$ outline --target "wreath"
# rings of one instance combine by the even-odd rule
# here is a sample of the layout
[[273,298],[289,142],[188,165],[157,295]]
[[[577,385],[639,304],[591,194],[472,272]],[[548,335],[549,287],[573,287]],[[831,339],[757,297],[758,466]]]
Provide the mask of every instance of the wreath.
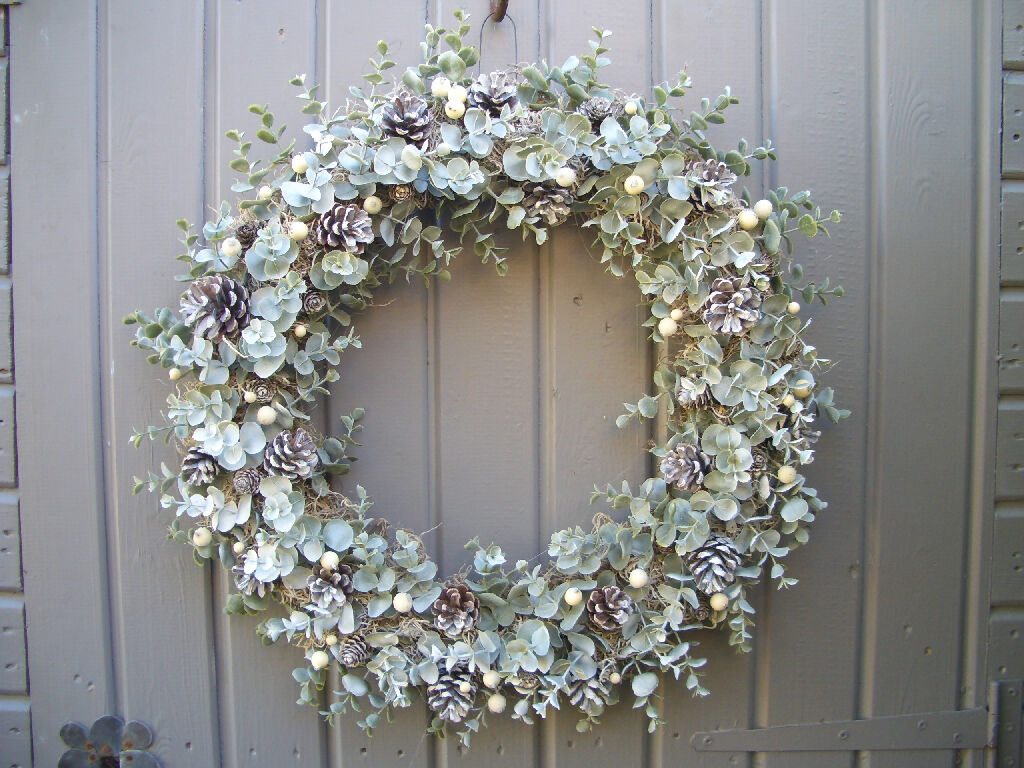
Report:
[[[467,15],[457,12],[455,29],[425,27],[424,60],[391,84],[385,42],[372,72],[342,110],[332,112],[298,76],[310,150],[281,144],[285,132],[265,105],[249,107],[261,120],[254,137],[277,154],[263,164],[252,159],[253,142],[234,130],[237,211],[225,203],[198,235],[180,220],[188,272],[179,308],[132,314],[136,344],[175,381],[162,425],[132,434],[136,447],[143,438],[172,440],[182,455],[180,467],[162,466],[135,484],[159,493],[161,506],[174,511],[171,536],[190,545],[198,561],[217,559],[230,571],[237,590],[227,600],[227,612],[245,614],[285,607],[258,627],[270,642],[283,638],[303,649],[305,664],[294,671],[302,702],[321,707],[328,720],[349,709],[361,712],[360,727],[370,730],[395,708],[410,706],[417,690],[433,712],[430,733],[456,727],[463,741],[503,710],[527,723],[567,704],[581,713],[585,731],[625,689],[656,726],[659,721],[656,693],[666,672],[703,696],[692,630],[726,626],[734,646],[749,651],[753,610],[746,593],[764,574],[788,588],[784,558],[808,538],[808,526],[825,506],[799,470],[812,461],[816,416],[845,417],[813,374],[827,363],[806,341],[800,303],[842,295],[841,287],[805,283],[791,257],[791,235],[815,236],[840,215],[822,213],[805,193],[777,189],[755,204],[735,183],[758,161],[776,158],[771,145],[718,152],[704,133],[738,100],[728,90],[686,114],[676,105],[691,84],[684,72],[645,99],[600,85],[609,32],[599,31],[589,53],[552,68],[545,63],[470,76],[480,52],[464,43]],[[635,276],[652,342],[661,344],[652,393],[626,405],[617,427],[664,416],[666,441],[650,448],[660,473],[637,486],[594,488],[616,511],[551,535],[547,564],[507,563],[501,548],[471,540],[472,568],[443,579],[417,535],[370,516],[371,500],[362,487],[339,493],[328,480],[348,470],[362,411],[343,416],[340,435],[321,435],[309,421],[318,397],[336,380],[343,352],[361,346],[352,318],[372,304],[374,293],[402,278],[449,279],[448,265],[466,242],[502,276],[511,266],[495,234],[506,229],[543,244],[552,228],[574,217],[594,234],[594,249],[613,277]],[[330,668],[338,669],[339,689],[322,695]]]

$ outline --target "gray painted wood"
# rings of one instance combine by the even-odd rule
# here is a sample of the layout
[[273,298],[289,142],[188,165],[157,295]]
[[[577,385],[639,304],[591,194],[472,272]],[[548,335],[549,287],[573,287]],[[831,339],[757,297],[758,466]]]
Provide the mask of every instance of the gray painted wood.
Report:
[[999,388],[1002,393],[1018,393],[1024,390],[1024,292],[1006,290],[1001,293],[999,304],[999,344],[998,348]]
[[1002,166],[1004,175],[1015,175],[1024,172],[1024,74],[1013,72],[1004,74],[1003,103],[1003,134]]
[[1014,182],[1003,183],[1002,196],[1000,263],[1000,276],[1003,285],[1024,283],[1024,185]]
[[0,589],[7,591],[20,592],[22,588],[22,572],[20,526],[17,495],[12,493],[2,493],[0,497]]
[[997,508],[993,536],[992,579],[991,599],[993,604],[1007,604],[1018,603],[1024,595],[1024,504],[1009,504]]
[[1024,497],[1024,458],[1021,454],[1021,436],[1024,432],[1024,400],[1004,398],[999,403],[996,440],[996,494],[998,498],[1008,499]]
[[1002,25],[1002,45],[1004,66],[1008,69],[1024,68],[1024,0],[1003,0],[1002,7],[1003,14]]
[[[260,648],[249,621],[219,614],[228,584],[162,537],[167,520],[150,497],[131,498],[129,478],[170,454],[161,447],[126,448],[129,427],[156,419],[168,384],[130,348],[118,318],[131,309],[175,302],[174,217],[197,219],[227,193],[225,128],[246,128],[246,104],[269,101],[281,122],[300,127],[287,77],[305,70],[337,104],[366,68],[377,38],[389,39],[400,68],[418,60],[422,23],[449,23],[452,3],[404,0],[387,5],[309,1],[285,6],[265,0],[82,4],[58,10],[36,0],[12,10],[14,305],[29,658],[49,660],[31,668],[37,765],[55,765],[59,723],[116,711],[154,723],[168,765],[701,765],[829,766],[851,764],[852,755],[763,756],[694,753],[688,743],[693,731],[954,708],[978,634],[960,607],[980,598],[987,534],[1018,530],[1010,507],[978,521],[971,477],[985,470],[971,441],[993,439],[971,409],[975,361],[985,362],[983,319],[996,302],[964,290],[962,277],[984,271],[984,216],[949,217],[948,210],[971,211],[983,159],[960,94],[973,92],[984,47],[971,23],[975,5],[700,0],[694,3],[530,2],[511,7],[519,28],[519,59],[561,60],[586,48],[591,26],[612,28],[610,81],[639,95],[686,64],[699,98],[728,83],[742,100],[712,138],[720,144],[771,137],[780,147],[780,163],[746,183],[756,198],[769,186],[811,187],[822,204],[845,211],[833,237],[802,245],[797,257],[812,280],[831,274],[848,294],[827,311],[812,308],[814,342],[839,364],[825,377],[856,415],[837,429],[827,428],[809,474],[831,504],[791,567],[802,583],[788,592],[760,589],[755,654],[735,655],[719,633],[701,639],[712,697],[695,701],[677,684],[665,688],[665,730],[648,737],[641,716],[624,706],[611,710],[597,732],[579,736],[569,711],[532,730],[497,717],[467,752],[422,736],[427,714],[418,706],[368,740],[349,717],[329,731],[312,710],[294,707],[289,671],[300,659],[289,647]],[[376,513],[420,532],[448,572],[468,561],[461,544],[472,534],[503,544],[513,558],[542,551],[553,528],[590,520],[589,493],[595,482],[641,479],[650,471],[643,430],[613,428],[620,404],[647,389],[654,352],[644,339],[631,281],[608,278],[586,249],[590,234],[563,228],[542,248],[513,242],[506,279],[467,255],[454,265],[451,285],[394,285],[356,324],[366,349],[352,350],[324,414],[326,426],[357,405],[367,410],[358,463],[340,486],[366,485],[376,500]],[[1019,676],[1021,616],[1012,596],[992,617],[992,671]],[[1003,192],[1003,281],[1022,280],[1024,196],[1011,182]],[[1019,497],[1018,405],[1010,398],[1000,412],[999,493]],[[50,349],[54,265],[71,290],[58,292],[71,351],[54,377]],[[514,59],[508,25],[487,25],[483,69]],[[953,755],[861,755],[860,766],[950,764]],[[59,220],[38,175],[60,172],[69,193]],[[99,150],[68,166],[46,149],[58,141]],[[61,592],[76,637],[54,632],[52,599]],[[1024,157],[1011,132],[1003,163],[1010,174],[1024,173]],[[1014,294],[1004,293],[1003,346],[1014,343]],[[60,483],[55,485],[50,434],[62,439]],[[1012,105],[1024,86],[1011,76],[1008,121],[1024,124]],[[1000,581],[1014,555],[997,549],[994,581]],[[475,35],[488,3],[467,0]],[[76,580],[45,566],[55,560],[74,566]],[[55,519],[68,537],[50,538]],[[140,169],[163,179],[154,187]]]
[[28,693],[27,666],[25,639],[24,602],[22,598],[15,596],[0,597],[0,693],[11,694],[24,694]]
[[0,751],[6,764],[6,768],[32,768],[32,749],[29,705],[28,700],[5,699],[0,701]]

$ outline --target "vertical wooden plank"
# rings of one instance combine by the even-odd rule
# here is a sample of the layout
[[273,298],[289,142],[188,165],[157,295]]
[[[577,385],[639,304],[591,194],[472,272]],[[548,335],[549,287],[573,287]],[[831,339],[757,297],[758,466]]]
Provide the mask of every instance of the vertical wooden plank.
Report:
[[1004,174],[1018,176],[1024,172],[1024,73],[1011,72],[1004,74],[1003,91],[1002,169]]
[[1019,182],[1003,182],[1002,189],[1001,230],[1000,251],[1000,278],[1003,285],[1024,283],[1024,185]]
[[17,495],[13,493],[0,494],[0,589],[12,591],[22,591],[22,568],[19,511],[19,504]]
[[[353,471],[341,479],[341,490],[352,494],[357,484],[363,485],[375,501],[375,514],[418,533],[432,527],[430,498],[432,457],[430,408],[431,338],[428,332],[428,290],[420,280],[407,284],[404,280],[378,293],[376,306],[355,318],[354,324],[364,349],[347,351],[328,404],[329,429],[337,429],[339,416],[361,406],[366,412]],[[324,93],[332,107],[344,106],[350,86],[363,84],[362,75],[371,70],[368,59],[377,56],[375,41],[382,39],[390,44],[389,56],[398,65],[389,72],[398,80],[406,67],[421,60],[419,45],[427,15],[425,0],[402,0],[389,4],[386,15],[374,4],[327,4],[325,15]],[[425,707],[415,703],[412,708],[398,712],[393,722],[382,724],[371,739],[356,726],[356,715],[341,719],[331,735],[334,766],[427,766],[433,749],[424,731],[428,723]],[[424,538],[436,557],[437,534],[430,534]]]
[[[645,318],[631,274],[619,280],[607,275],[587,246],[593,237],[579,230],[577,223],[569,223],[553,234],[550,244],[543,249],[542,263],[548,285],[545,336],[551,376],[543,396],[548,400],[545,444],[549,447],[542,470],[548,493],[543,511],[546,533],[577,524],[587,528],[594,513],[608,511],[607,506],[589,507],[589,498],[594,486],[627,480],[635,486],[648,476],[647,431],[636,426],[618,431],[614,422],[624,402],[635,402],[643,392],[651,392],[652,349],[640,324]],[[559,65],[570,55],[588,53],[594,26],[614,32],[608,42],[612,64],[601,72],[603,81],[631,93],[646,94],[651,80],[650,3],[623,4],[603,1],[550,3],[541,47],[550,63]],[[574,728],[580,714],[565,705],[554,721],[545,757],[560,767],[615,763],[642,765],[648,759],[645,718],[625,703],[607,710],[598,729],[581,735]]]
[[[299,90],[288,82],[295,74],[308,73],[310,83],[314,78],[317,26],[315,0],[283,4],[269,0],[219,0],[206,7],[207,70],[205,80],[207,112],[207,208],[237,197],[229,188],[238,176],[228,168],[233,144],[223,136],[228,129],[239,129],[252,137],[259,119],[246,110],[251,103],[268,104],[275,117],[275,126],[287,125],[284,144],[296,138],[298,150],[304,149],[309,141],[300,128],[311,119],[300,114],[302,103],[295,97]],[[313,708],[297,706],[285,689],[293,684],[290,671],[303,663],[299,650],[283,642],[265,647],[255,632],[256,623],[265,616],[249,618],[224,615],[221,609],[227,595],[234,591],[227,574],[217,567],[213,609],[217,639],[220,736],[223,745],[222,764],[227,767],[244,766],[324,765],[327,724]],[[266,157],[277,150],[256,141],[253,156]],[[239,55],[244,51],[257,51],[255,56]]]
[[[821,377],[824,385],[834,386],[844,407],[856,414],[835,430],[822,416],[816,462],[807,469],[808,480],[830,504],[813,529],[810,543],[787,560],[788,575],[801,580],[797,587],[781,592],[766,586],[755,642],[759,649],[757,725],[848,719],[856,715],[859,608],[863,556],[861,536],[865,503],[864,459],[869,262],[866,250],[868,225],[864,191],[866,184],[866,22],[863,4],[769,1],[765,5],[766,120],[780,155],[771,172],[773,182],[794,190],[811,189],[818,204],[843,211],[842,223],[831,227],[832,238],[798,239],[794,261],[803,265],[807,281],[822,281],[826,276],[844,287],[847,295],[826,307],[808,305],[803,312],[813,321],[810,341],[839,364]],[[790,768],[850,765],[849,753],[767,754],[760,764]],[[843,60],[843,67],[820,67],[822,60]]]
[[[14,194],[13,225],[14,260],[19,264],[14,306],[19,322],[15,335],[16,355],[24,362],[19,368],[20,471],[29,650],[32,659],[48,659],[32,669],[32,685],[39,694],[33,703],[35,759],[39,765],[55,765],[62,750],[57,733],[69,716],[87,722],[114,709],[115,699],[110,661],[101,458],[95,449],[99,423],[99,354],[96,261],[96,162],[89,150],[96,142],[96,6],[92,1],[64,7],[41,3],[23,6],[11,19],[10,59],[21,74],[13,79],[11,94],[13,140],[20,152],[12,161]],[[61,330],[65,350],[61,364],[75,375],[54,375],[53,360],[38,352],[52,345],[54,266],[59,264],[61,284],[77,288],[61,292],[61,316],[76,319]],[[52,191],[37,183],[41,173],[60,179],[66,194],[64,217],[51,217]],[[39,437],[59,434],[63,458],[56,483],[50,443]],[[52,599],[61,594],[61,626],[74,628],[74,643],[53,625]],[[51,147],[59,145],[85,148],[81,160],[69,165]],[[55,403],[75,404],[68,408],[54,408]],[[52,536],[56,521],[62,536]],[[68,242],[76,243],[71,259]]]
[[[964,573],[970,405],[972,292],[964,288],[965,275],[973,274],[974,222],[968,216],[956,224],[942,212],[971,206],[964,180],[976,160],[973,145],[965,142],[973,119],[956,94],[972,91],[975,45],[960,32],[972,27],[970,4],[947,2],[937,4],[875,4],[871,31],[874,115],[872,215],[874,219],[874,307],[871,337],[871,418],[867,441],[872,489],[864,633],[862,716],[953,709],[958,706],[962,582]],[[875,754],[869,759],[872,766],[934,766],[946,759],[929,753]],[[922,273],[948,276],[928,283],[922,293]]]
[[999,390],[1003,393],[1024,391],[1024,291],[1012,290],[1004,290],[999,298],[999,341],[998,346]]
[[203,3],[147,4],[109,0],[100,11],[99,157],[102,169],[99,225],[102,352],[103,419],[102,432],[92,435],[94,450],[102,450],[106,476],[115,663],[120,713],[153,724],[161,757],[168,764],[218,764],[219,754],[209,567],[195,568],[188,551],[166,539],[167,518],[151,495],[131,496],[132,475],[142,476],[162,460],[177,461],[168,448],[158,443],[132,449],[127,440],[133,426],[158,423],[168,387],[165,374],[149,366],[137,350],[130,348],[120,318],[138,307],[175,306],[180,289],[171,279],[180,268],[175,262],[174,212],[195,221],[203,219]]
[[2,596],[0,600],[0,694],[28,694],[28,675],[25,636],[24,600],[20,596]]
[[[695,106],[703,96],[713,99],[727,84],[740,102],[726,111],[726,123],[709,129],[708,138],[717,148],[732,149],[740,138],[747,138],[754,147],[765,138],[766,124],[762,114],[762,21],[760,4],[736,0],[724,3],[708,0],[695,4],[659,3],[657,21],[659,79],[670,79],[683,68],[695,81],[687,100]],[[666,688],[664,731],[660,756],[663,765],[673,765],[685,754],[687,764],[697,766],[747,765],[750,757],[740,754],[694,753],[689,740],[695,730],[750,727],[754,724],[753,681],[756,654],[740,654],[728,645],[727,630],[692,635],[699,644],[694,653],[708,658],[705,683],[713,693],[708,698],[695,698],[681,685],[669,683]],[[751,178],[741,180],[755,198],[760,196],[766,174],[758,163]],[[755,647],[759,650],[764,640],[763,605],[755,606],[762,614],[755,632]],[[722,40],[729,40],[730,56],[721,56]]]

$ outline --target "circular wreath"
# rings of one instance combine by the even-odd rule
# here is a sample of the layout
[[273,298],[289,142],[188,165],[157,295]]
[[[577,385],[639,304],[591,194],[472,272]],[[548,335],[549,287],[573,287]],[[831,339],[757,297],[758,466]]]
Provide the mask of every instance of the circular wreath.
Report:
[[[390,709],[410,706],[417,688],[434,714],[431,733],[456,724],[463,740],[506,707],[527,724],[566,703],[582,712],[583,731],[626,689],[655,724],[659,719],[654,697],[665,672],[703,696],[691,631],[727,626],[734,646],[749,651],[752,609],[746,592],[765,573],[785,587],[784,557],[808,538],[808,526],[824,505],[799,470],[813,459],[814,416],[845,417],[812,374],[826,362],[805,342],[800,303],[843,294],[827,283],[799,285],[802,270],[787,257],[795,232],[812,237],[839,213],[823,216],[807,194],[776,190],[754,204],[735,185],[756,160],[775,159],[771,145],[720,152],[709,144],[704,131],[738,100],[728,91],[685,115],[669,104],[685,95],[689,77],[653,89],[653,102],[599,84],[608,32],[599,32],[590,54],[568,59],[561,67],[525,66],[469,77],[479,51],[462,43],[469,27],[462,12],[454,30],[426,26],[425,63],[407,70],[396,87],[386,80],[388,45],[379,42],[380,60],[343,110],[331,113],[312,87],[301,92],[312,149],[281,146],[283,132],[265,106],[249,107],[262,121],[255,137],[278,154],[263,165],[251,159],[252,142],[235,130],[238,211],[225,204],[198,236],[181,220],[190,282],[177,312],[167,308],[125,319],[139,324],[134,342],[176,382],[162,425],[132,435],[173,440],[182,454],[180,469],[163,466],[135,485],[161,493],[161,505],[176,512],[171,535],[229,569],[238,590],[226,601],[229,613],[253,613],[281,603],[288,613],[262,621],[260,633],[302,647],[306,663],[294,672],[304,702],[324,706],[329,719],[349,708],[365,713],[359,725],[371,730]],[[351,321],[378,289],[411,274],[448,279],[447,265],[466,242],[502,275],[509,267],[494,232],[507,228],[543,244],[552,228],[573,217],[592,230],[601,261],[616,278],[630,272],[638,283],[652,342],[663,344],[653,379],[656,391],[627,406],[618,427],[665,414],[667,441],[650,449],[661,473],[638,486],[594,488],[619,514],[597,516],[592,530],[573,527],[552,534],[547,565],[507,564],[501,548],[472,541],[473,569],[442,580],[416,534],[369,516],[371,501],[361,486],[350,496],[333,489],[328,478],[347,471],[361,410],[342,418],[341,436],[320,435],[308,420],[317,398],[336,379],[342,351],[361,346]],[[339,667],[340,688],[320,702],[330,667]]]

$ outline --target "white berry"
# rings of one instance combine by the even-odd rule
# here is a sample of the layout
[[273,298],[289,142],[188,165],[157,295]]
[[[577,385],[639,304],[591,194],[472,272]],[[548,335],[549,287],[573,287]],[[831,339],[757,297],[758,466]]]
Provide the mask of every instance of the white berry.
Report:
[[630,195],[638,195],[643,191],[647,184],[641,176],[634,174],[626,178],[624,185],[625,192]]
[[567,166],[562,166],[556,171],[555,180],[559,187],[570,187],[577,182],[577,175],[574,169]]
[[375,195],[371,195],[365,199],[362,206],[365,211],[372,215],[379,214],[383,207],[383,203],[381,199]]
[[487,706],[489,711],[495,714],[501,714],[505,710],[507,703],[506,697],[499,693],[495,693],[488,697]]
[[257,398],[256,393],[246,390],[243,395],[244,402],[251,404],[256,402]]
[[628,578],[630,586],[637,589],[643,588],[649,584],[649,576],[645,570],[641,568],[634,568],[629,574]]
[[289,227],[289,236],[293,241],[300,242],[306,239],[309,234],[309,228],[307,224],[301,221],[296,220],[291,223]]
[[406,592],[399,592],[394,597],[393,604],[394,609],[399,613],[407,613],[412,610],[413,604],[411,596]]
[[743,209],[738,216],[738,225],[744,230],[752,230],[758,226],[760,222],[760,220],[755,212],[750,209]]
[[794,482],[797,476],[797,473],[794,467],[786,465],[779,468],[777,475],[778,479],[784,484],[788,484]]
[[234,554],[238,555],[243,553],[245,549],[245,545],[240,541],[236,541],[232,546],[232,550]]
[[796,400],[792,393],[788,393],[783,397],[782,403],[785,407],[790,408],[795,404]]
[[258,198],[261,200],[267,200],[272,197],[273,191],[270,186],[264,185],[259,188],[258,193]]
[[809,396],[812,390],[810,384],[804,381],[800,381],[793,389],[794,396],[801,398],[805,398]]
[[793,302],[788,303],[786,310],[791,315],[795,315],[799,313],[801,309],[801,305],[795,301],[791,301]]
[[307,334],[308,330],[304,324],[296,324],[293,329],[293,335],[298,339],[304,338]]
[[575,606],[581,603],[583,599],[583,595],[581,590],[575,587],[572,587],[565,591],[564,598],[566,603],[571,606]]
[[220,246],[220,251],[225,257],[230,259],[238,256],[241,251],[241,243],[236,237],[227,237]]
[[193,543],[198,547],[204,547],[210,545],[212,541],[212,532],[207,527],[199,527],[193,532],[192,539]]
[[173,367],[168,370],[168,377],[173,381],[177,381],[182,377],[183,373],[180,368]]
[[260,408],[257,412],[257,422],[263,426],[267,426],[276,422],[277,412],[272,406],[266,405]]
[[449,155],[452,151],[452,147],[446,143],[442,142],[435,147],[435,152],[439,157],[443,157]]
[[328,666],[330,659],[328,653],[322,650],[316,650],[310,656],[310,665],[316,670],[322,670]]
[[622,680],[621,674],[617,672],[612,672],[608,677],[609,682],[614,685],[618,685]]
[[340,562],[340,557],[336,552],[330,551],[326,551],[322,556],[319,561],[322,568],[329,571],[335,570],[338,566]]
[[671,311],[670,315],[671,319],[672,319],[678,322],[684,317],[684,313],[682,309],[676,308]]
[[447,94],[447,98],[449,102],[465,103],[468,97],[468,90],[462,85],[454,84],[456,85],[451,85]]
[[660,320],[658,324],[658,330],[662,337],[667,338],[678,332],[679,328],[678,323],[670,317],[665,317]]
[[469,681],[463,680],[459,685],[459,689],[461,693],[465,694],[469,694],[472,690],[472,685]]
[[339,637],[335,634],[331,633],[326,635],[324,639],[327,646],[335,646],[339,641]]
[[501,679],[500,675],[497,671],[489,670],[483,674],[482,678],[485,686],[492,689],[496,689],[499,686]]
[[434,97],[439,98],[448,98],[452,84],[448,78],[444,77],[436,77],[431,83],[431,92]]
[[291,164],[292,169],[295,173],[300,175],[305,174],[309,167],[309,164],[304,155],[300,154],[293,156]]
[[445,113],[447,117],[453,120],[461,119],[465,112],[465,107],[463,103],[456,101],[448,101],[445,106]]
[[423,163],[422,157],[413,145],[406,145],[401,152],[401,159],[404,164],[412,170],[417,171],[422,167]]
[[727,596],[723,593],[719,592],[711,595],[709,602],[711,609],[717,612],[725,610],[728,606],[729,601]]
[[636,114],[638,110],[638,104],[634,101],[631,100],[626,102],[624,106],[624,110],[626,114],[631,116]]
[[753,209],[760,220],[765,220],[770,216],[773,211],[772,203],[766,199],[761,199],[754,204]]

